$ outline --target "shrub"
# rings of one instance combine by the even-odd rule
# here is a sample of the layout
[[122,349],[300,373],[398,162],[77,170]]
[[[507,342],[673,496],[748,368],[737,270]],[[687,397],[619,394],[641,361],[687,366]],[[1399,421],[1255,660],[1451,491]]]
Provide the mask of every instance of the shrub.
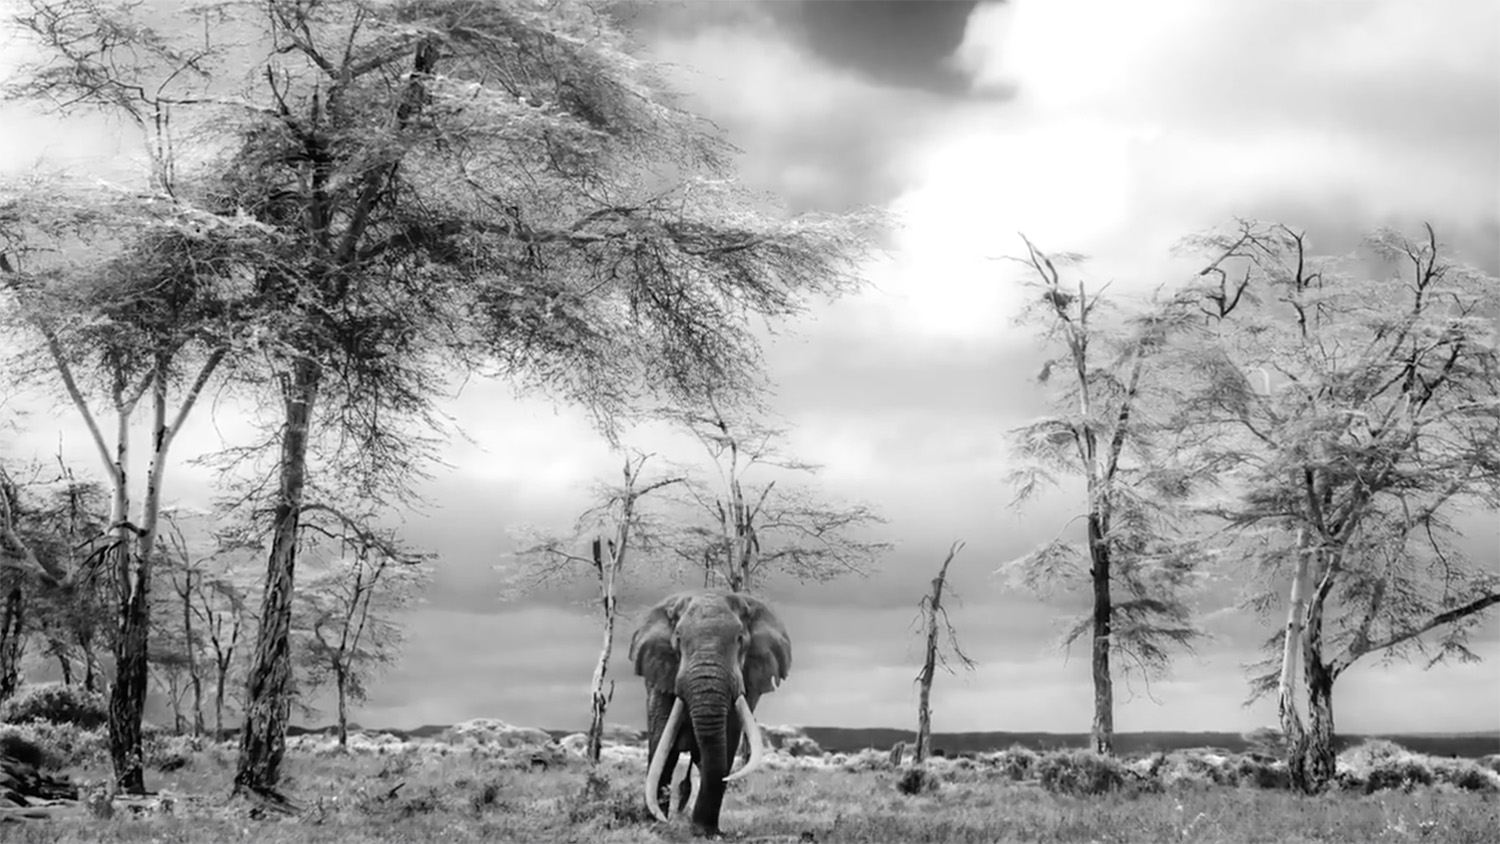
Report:
[[52,767],[56,767],[55,760],[45,749],[33,740],[16,732],[5,731],[0,733],[0,756],[6,757],[26,766],[38,769]]
[[1005,778],[1014,781],[1024,780],[1033,774],[1039,758],[1038,754],[1030,749],[1017,745],[999,753],[993,760]]
[[1291,786],[1290,772],[1285,764],[1249,755],[1239,757],[1235,763],[1236,773],[1239,783],[1261,789],[1280,790],[1288,790]]
[[1343,751],[1338,758],[1352,770],[1363,775],[1376,766],[1386,762],[1411,756],[1411,752],[1396,743],[1383,739],[1368,739]]
[[102,696],[79,687],[52,682],[25,686],[20,692],[0,706],[0,721],[11,723],[41,722],[62,725],[72,725],[91,731],[107,723],[107,706]]
[[107,735],[103,729],[87,730],[68,724],[54,724],[38,721],[28,723],[0,725],[0,736],[10,736],[12,741],[18,740],[33,744],[42,751],[44,763],[41,767],[55,769],[86,764],[108,758]]
[[1472,759],[1434,759],[1430,760],[1434,777],[1437,781],[1447,783],[1462,790],[1483,793],[1492,793],[1500,791],[1500,778],[1473,760]]
[[902,794],[910,796],[926,792],[936,791],[940,783],[938,775],[924,767],[918,766],[912,766],[904,770],[896,782],[896,790]]
[[1043,755],[1036,764],[1037,775],[1042,787],[1053,793],[1078,796],[1097,795],[1121,789],[1126,779],[1126,771],[1118,760],[1088,751],[1062,751]]
[[1369,794],[1378,791],[1399,788],[1408,790],[1417,785],[1430,786],[1434,781],[1433,772],[1423,760],[1415,757],[1409,756],[1383,760],[1373,765],[1364,779],[1364,793]]

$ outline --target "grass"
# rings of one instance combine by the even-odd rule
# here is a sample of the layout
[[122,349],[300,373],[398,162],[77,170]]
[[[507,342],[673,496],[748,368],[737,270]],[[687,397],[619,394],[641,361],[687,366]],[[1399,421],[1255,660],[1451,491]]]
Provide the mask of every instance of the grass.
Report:
[[[890,770],[768,770],[732,786],[720,821],[729,840],[822,842],[1319,842],[1491,842],[1500,823],[1500,800],[1494,791],[1466,792],[1449,784],[1419,785],[1368,794],[1354,788],[1315,797],[1188,779],[1148,789],[1124,788],[1093,796],[1067,796],[1046,791],[1033,780],[1014,781],[1005,768],[954,767],[938,767],[937,786],[907,796],[896,789],[901,772]],[[0,835],[6,842],[150,842],[253,841],[283,844],[322,842],[495,841],[626,842],[686,841],[690,838],[682,820],[659,825],[646,814],[639,796],[644,770],[636,760],[605,762],[594,775],[580,760],[533,772],[528,751],[497,751],[429,745],[383,753],[289,753],[285,789],[302,805],[299,815],[261,818],[249,803],[227,800],[234,759],[232,747],[211,746],[185,754],[186,765],[169,773],[150,772],[149,785],[171,799],[171,810],[138,817],[122,811],[109,819],[71,818],[6,826]],[[100,781],[108,774],[100,759],[69,768],[76,782]]]

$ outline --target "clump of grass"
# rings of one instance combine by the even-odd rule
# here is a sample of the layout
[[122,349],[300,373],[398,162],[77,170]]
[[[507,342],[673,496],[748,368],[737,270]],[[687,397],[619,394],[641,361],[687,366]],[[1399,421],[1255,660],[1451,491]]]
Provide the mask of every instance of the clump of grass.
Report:
[[1042,756],[1036,764],[1037,775],[1042,787],[1053,793],[1075,796],[1099,795],[1123,789],[1128,773],[1119,760],[1088,751],[1060,751]]

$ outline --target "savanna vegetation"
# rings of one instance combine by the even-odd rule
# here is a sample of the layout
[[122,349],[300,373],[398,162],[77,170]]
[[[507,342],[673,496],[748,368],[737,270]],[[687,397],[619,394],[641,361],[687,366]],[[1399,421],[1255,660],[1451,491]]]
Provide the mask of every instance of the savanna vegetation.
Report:
[[[788,453],[769,407],[762,330],[860,288],[885,220],[876,212],[795,216],[735,181],[735,152],[717,127],[686,110],[602,3],[447,0],[224,2],[166,11],[108,0],[26,0],[6,21],[32,52],[3,90],[14,101],[69,116],[93,111],[139,131],[146,164],[128,185],[46,170],[0,184],[0,318],[5,322],[6,388],[52,394],[89,436],[94,466],[0,454],[0,813],[54,821],[16,829],[16,840],[676,840],[685,830],[654,821],[642,801],[643,737],[608,722],[623,591],[649,581],[755,593],[771,582],[818,582],[871,572],[893,546],[873,534],[892,515],[824,495],[808,458]],[[1463,539],[1465,518],[1500,507],[1500,282],[1450,255],[1435,232],[1374,231],[1358,256],[1319,256],[1315,236],[1286,225],[1239,221],[1183,240],[1196,270],[1140,300],[1092,286],[1081,258],[1022,241],[1023,324],[1051,354],[1037,377],[1054,410],[1004,437],[1017,451],[1017,507],[1050,486],[1079,491],[1078,524],[1001,570],[1014,589],[1086,593],[1088,608],[1064,639],[1088,644],[1094,715],[1087,749],[941,753],[932,736],[933,681],[949,655],[967,665],[943,599],[956,541],[920,603],[926,641],[915,746],[826,753],[798,730],[777,731],[768,772],[736,784],[724,815],[735,832],[806,841],[1482,841],[1494,836],[1500,776],[1493,759],[1443,759],[1379,742],[1343,747],[1335,728],[1334,683],[1357,660],[1473,658],[1466,638],[1500,599],[1500,568]],[[381,673],[400,659],[403,615],[442,561],[406,543],[398,527],[467,420],[447,416],[444,391],[477,377],[584,408],[624,465],[568,530],[528,533],[499,589],[512,598],[567,577],[592,581],[602,633],[581,735],[561,737],[484,721],[417,738],[361,731],[354,715]],[[1281,723],[1252,749],[1124,753],[1114,731],[1114,682],[1161,676],[1204,636],[1197,601],[1209,582],[1232,583],[1267,626],[1266,661],[1246,679],[1251,695],[1275,695]],[[202,459],[218,472],[214,500],[173,507],[174,440],[213,390],[258,411],[250,436]],[[639,423],[663,423],[685,436],[684,454],[653,456],[629,445]],[[332,736],[291,736],[290,722],[325,689],[335,702]],[[0,426],[41,425],[0,400]],[[170,724],[145,719],[154,692]]]

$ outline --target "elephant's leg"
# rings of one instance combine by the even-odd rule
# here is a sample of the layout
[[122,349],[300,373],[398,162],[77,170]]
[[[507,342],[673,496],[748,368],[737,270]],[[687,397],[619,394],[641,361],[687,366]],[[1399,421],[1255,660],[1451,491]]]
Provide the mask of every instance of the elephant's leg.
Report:
[[688,810],[693,787],[692,779],[694,770],[697,769],[701,780],[701,770],[698,766],[697,753],[692,753],[686,768],[686,773],[678,787],[678,795],[677,810],[679,814]]

